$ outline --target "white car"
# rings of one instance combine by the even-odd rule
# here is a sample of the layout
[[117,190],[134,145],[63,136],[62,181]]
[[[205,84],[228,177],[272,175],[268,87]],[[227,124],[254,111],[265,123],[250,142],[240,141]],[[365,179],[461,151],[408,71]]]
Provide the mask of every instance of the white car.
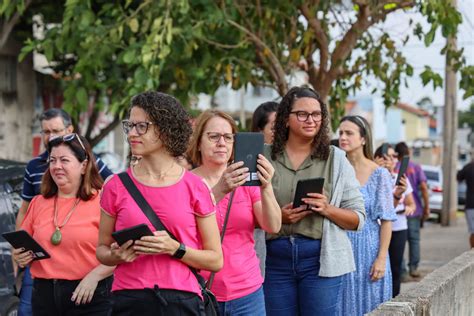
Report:
[[443,183],[443,175],[442,171],[441,166],[422,165],[422,168],[425,174],[427,179],[427,183],[429,190],[429,200],[430,210],[432,213],[441,214],[442,207],[443,203],[443,191],[442,187]]

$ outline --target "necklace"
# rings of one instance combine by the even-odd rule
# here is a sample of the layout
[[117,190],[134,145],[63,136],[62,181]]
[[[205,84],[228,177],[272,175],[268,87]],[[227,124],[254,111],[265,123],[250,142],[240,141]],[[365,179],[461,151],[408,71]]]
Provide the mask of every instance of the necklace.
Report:
[[172,162],[170,166],[165,171],[158,173],[152,173],[142,168],[145,174],[150,176],[155,179],[160,180],[161,180],[167,176],[170,171],[171,171],[175,164],[175,162]]
[[57,203],[58,197],[56,194],[54,202],[54,211],[53,222],[55,229],[55,230],[51,237],[51,243],[54,245],[58,245],[61,243],[62,239],[62,234],[60,230],[69,220],[80,201],[80,198],[77,198],[73,206],[66,216],[61,225],[60,226],[57,222],[58,212],[58,208]]

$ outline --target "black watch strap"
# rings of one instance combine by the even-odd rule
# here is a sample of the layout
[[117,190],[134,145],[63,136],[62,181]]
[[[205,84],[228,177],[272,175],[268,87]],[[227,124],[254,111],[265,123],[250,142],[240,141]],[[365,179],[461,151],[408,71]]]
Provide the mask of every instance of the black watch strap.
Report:
[[173,255],[174,258],[180,259],[184,256],[186,252],[186,248],[184,244],[182,243],[180,243],[179,247],[175,252]]

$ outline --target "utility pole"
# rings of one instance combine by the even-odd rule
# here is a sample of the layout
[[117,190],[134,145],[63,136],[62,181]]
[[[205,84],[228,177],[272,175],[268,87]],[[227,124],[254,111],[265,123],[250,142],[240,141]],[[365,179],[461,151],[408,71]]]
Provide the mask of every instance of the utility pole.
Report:
[[[443,203],[441,215],[441,226],[449,226],[456,223],[457,201],[457,181],[456,177],[458,152],[457,143],[457,127],[458,123],[457,110],[457,78],[452,65],[455,61],[449,60],[447,51],[446,56],[445,79],[445,100],[444,111],[443,134],[443,160],[442,164],[443,176]],[[448,51],[456,49],[457,45],[456,35],[447,37],[447,43]],[[457,7],[457,0],[450,0],[452,6]]]

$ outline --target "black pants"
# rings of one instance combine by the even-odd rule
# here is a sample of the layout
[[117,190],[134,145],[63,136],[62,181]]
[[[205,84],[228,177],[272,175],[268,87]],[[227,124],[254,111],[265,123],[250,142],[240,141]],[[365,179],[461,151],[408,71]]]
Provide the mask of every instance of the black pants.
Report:
[[114,291],[112,295],[113,299],[113,311],[112,315],[121,316],[131,316],[135,315],[146,316],[167,315],[165,316],[183,315],[204,316],[204,305],[202,300],[197,294],[189,292],[174,290],[159,289],[156,285],[154,289],[132,290],[124,290]]
[[90,303],[77,305],[71,299],[73,292],[81,280],[41,279],[34,279],[33,283],[32,304],[33,316],[63,315],[67,316],[71,315],[75,316],[84,315],[96,315],[105,316],[110,315],[112,305],[111,296],[111,287],[113,278],[109,277],[99,282],[92,299]]
[[407,239],[407,230],[403,230],[401,231],[393,231],[389,247],[389,253],[391,269],[392,273],[393,293],[393,297],[397,296],[400,293],[401,277],[402,264],[405,246]]

